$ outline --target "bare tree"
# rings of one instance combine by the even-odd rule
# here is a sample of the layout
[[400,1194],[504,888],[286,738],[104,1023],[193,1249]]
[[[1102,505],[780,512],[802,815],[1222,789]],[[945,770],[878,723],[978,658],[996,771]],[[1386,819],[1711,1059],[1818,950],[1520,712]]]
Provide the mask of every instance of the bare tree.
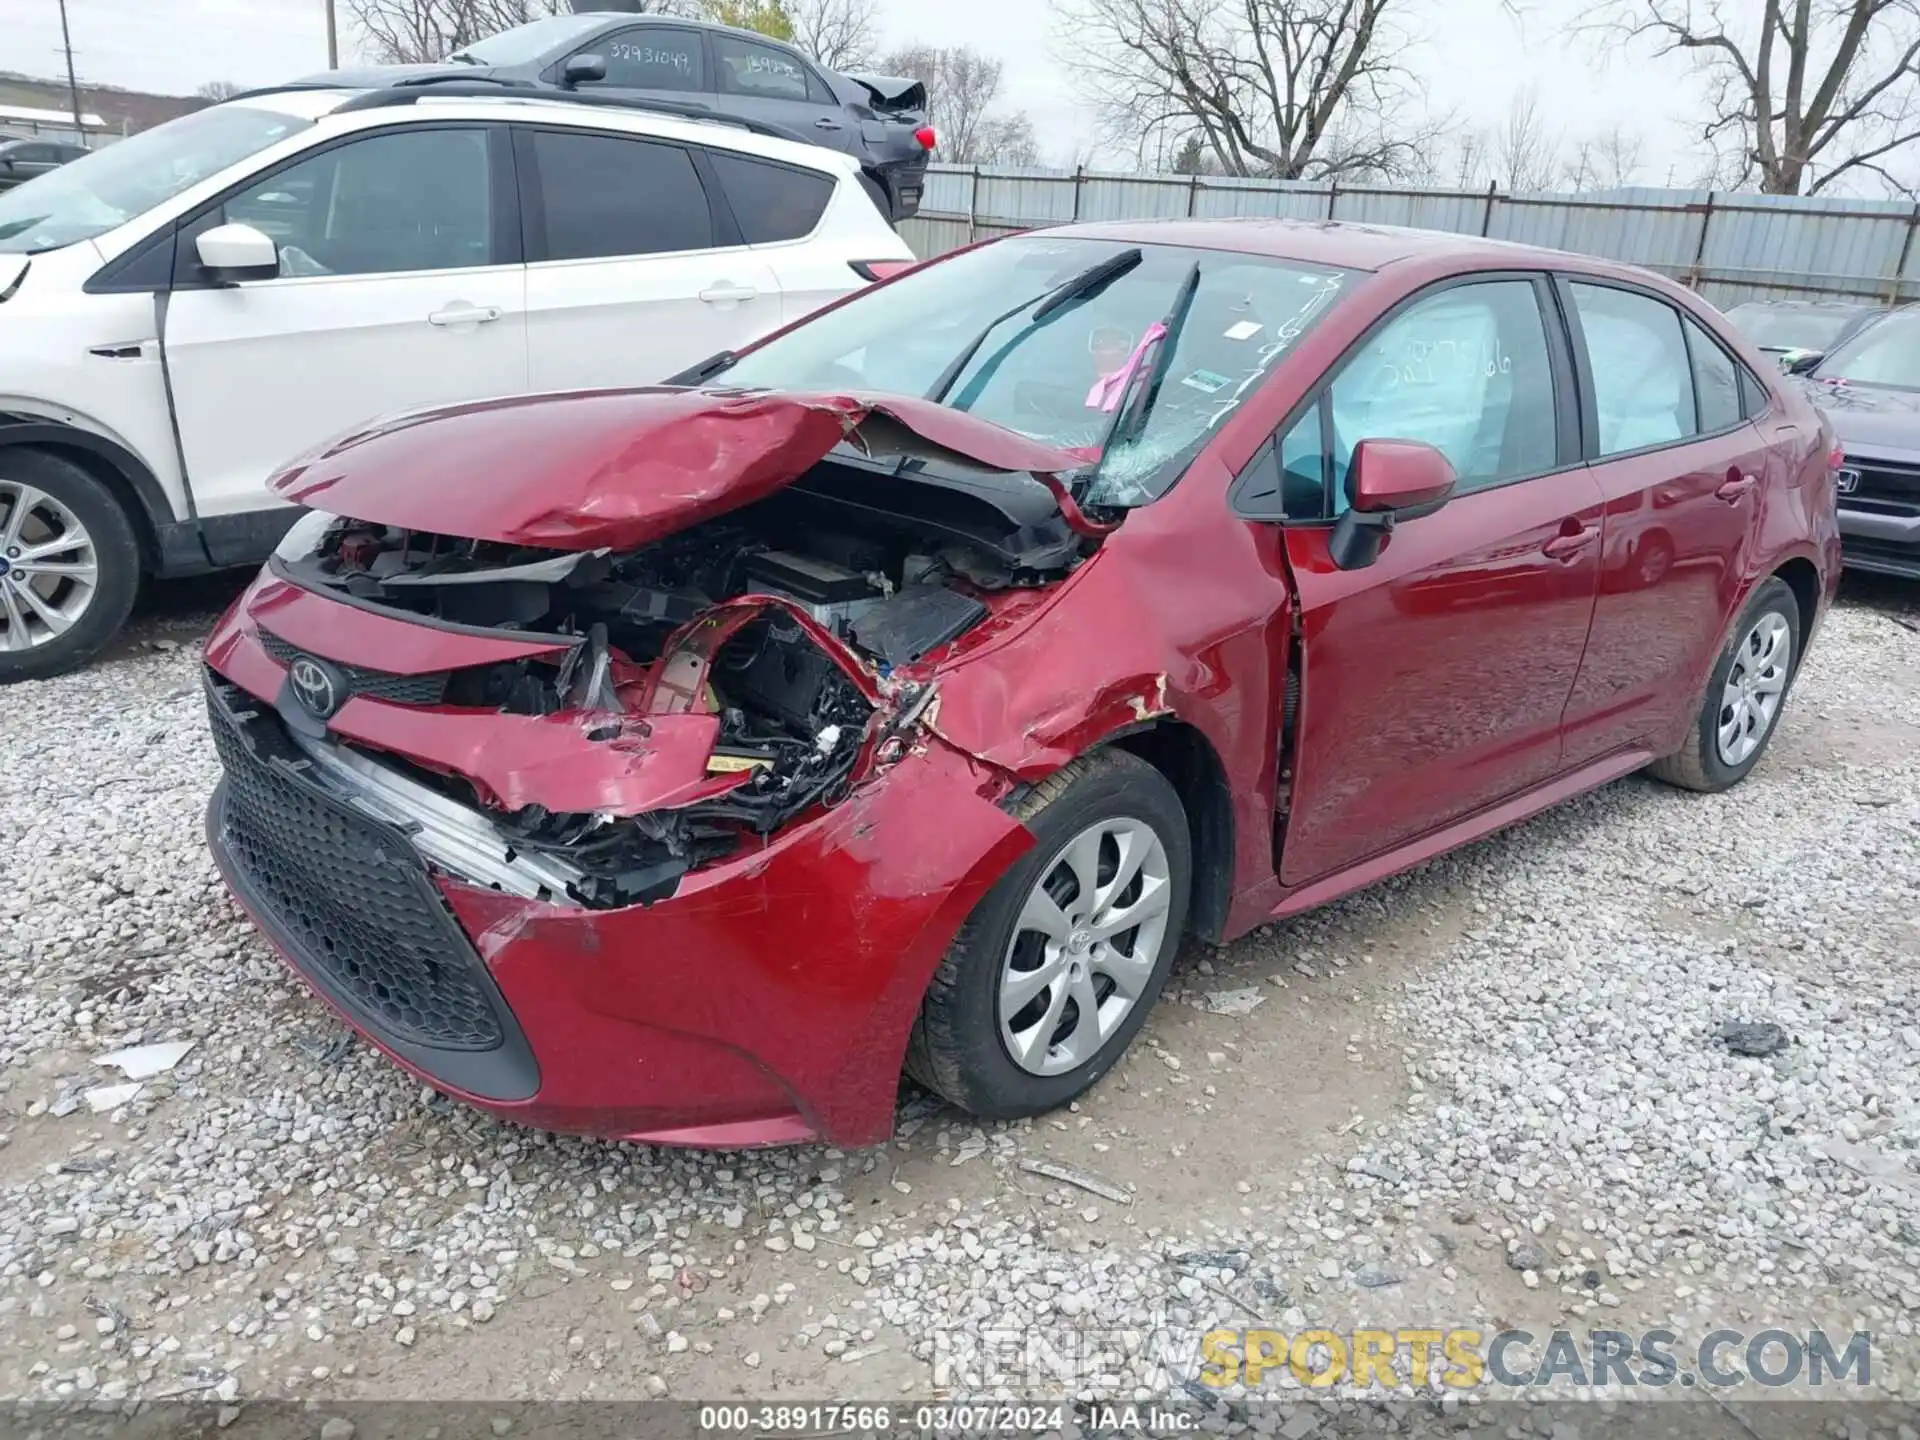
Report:
[[1617,124],[1605,131],[1580,137],[1573,141],[1562,171],[1562,184],[1572,191],[1620,189],[1637,183],[1644,156],[1643,138]]
[[1037,141],[1031,120],[1025,111],[1021,110],[1002,115],[990,115],[979,125],[971,163],[1013,166],[1037,166],[1040,161]]
[[1560,140],[1541,114],[1537,91],[1529,87],[1516,95],[1510,103],[1506,116],[1494,135],[1492,156],[1497,175],[1509,191],[1534,192],[1550,189],[1556,177]]
[[[917,45],[901,48],[881,57],[878,63],[884,72],[922,80],[929,92],[929,122],[938,135],[938,159],[963,164],[989,163],[993,157],[983,154],[987,142],[995,139],[990,111],[1000,91],[1003,63],[970,46],[942,47]],[[1002,134],[995,143],[1007,143]]]
[[1702,136],[1730,157],[1731,165],[1720,172],[1773,194],[1817,193],[1849,177],[1872,174],[1899,192],[1913,193],[1913,181],[1888,168],[1920,133],[1920,0],[1757,0],[1730,7],[1722,0],[1609,0],[1588,27],[1607,37],[1637,40],[1661,53],[1691,56],[1708,82],[1711,113]]
[[234,82],[226,80],[215,80],[199,86],[195,91],[196,95],[217,103],[242,93],[243,87]]
[[786,9],[791,20],[795,44],[826,66],[839,71],[867,64],[877,47],[877,0],[788,0]]
[[470,44],[521,23],[565,10],[564,0],[346,0],[346,9],[364,38],[363,51],[380,63],[417,63],[439,61]]
[[1404,58],[1413,37],[1398,23],[1410,0],[1063,0],[1062,60],[1129,141],[1149,132],[1198,133],[1224,173],[1292,178],[1402,174],[1418,167],[1422,143],[1432,132],[1407,123],[1403,112],[1414,91]]
[[[569,10],[568,0],[345,0],[345,8],[363,37],[362,51],[379,63],[415,63],[439,61],[484,38],[529,21]],[[626,0],[622,8],[644,12],[682,13],[688,8],[683,0]]]

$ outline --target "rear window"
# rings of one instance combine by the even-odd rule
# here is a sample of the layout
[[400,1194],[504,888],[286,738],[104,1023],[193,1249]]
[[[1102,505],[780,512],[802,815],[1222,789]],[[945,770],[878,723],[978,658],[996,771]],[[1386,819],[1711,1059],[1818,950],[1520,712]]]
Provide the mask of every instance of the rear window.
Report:
[[723,151],[710,151],[711,160],[746,242],[765,243],[791,240],[806,236],[816,227],[832,195],[835,181],[819,172],[752,159]]
[[710,248],[713,242],[711,217],[705,192],[688,152],[676,146],[622,137],[539,130],[533,137],[543,212],[544,247],[535,258],[554,260],[635,255]]

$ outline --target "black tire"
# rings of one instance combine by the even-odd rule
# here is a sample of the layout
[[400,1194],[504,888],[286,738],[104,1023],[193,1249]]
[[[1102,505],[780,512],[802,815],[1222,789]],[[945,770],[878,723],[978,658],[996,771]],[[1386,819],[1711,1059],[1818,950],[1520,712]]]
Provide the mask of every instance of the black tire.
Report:
[[[1076,760],[1029,792],[1013,810],[1034,834],[1036,843],[983,898],[960,931],[929,986],[907,1048],[906,1069],[919,1083],[972,1114],[991,1119],[1013,1119],[1039,1114],[1065,1104],[1091,1087],[1125,1051],[1162,989],[1183,935],[1191,882],[1190,824],[1176,791],[1154,767],[1126,752],[1108,749]],[[1062,847],[1095,822],[1124,817],[1150,825],[1166,852],[1170,897],[1167,928],[1150,977],[1130,1010],[1088,1061],[1063,1073],[1043,1077],[1018,1066],[1002,1041],[997,1011],[1001,972],[1020,912],[1033,888],[1055,867]]]
[[[1647,772],[1666,783],[1704,793],[1716,793],[1737,784],[1757,765],[1779,727],[1801,660],[1804,628],[1797,601],[1790,587],[1776,576],[1759,585],[1736,617],[1710,676],[1693,724],[1681,749],[1649,766]],[[1785,684],[1777,706],[1756,747],[1737,764],[1729,764],[1720,752],[1716,735],[1722,716],[1722,695],[1742,647],[1768,613],[1785,620],[1792,644]]]
[[8,650],[0,641],[0,684],[64,674],[87,663],[121,630],[132,608],[140,582],[140,555],[132,525],[121,503],[103,483],[81,467],[52,453],[29,447],[0,448],[0,482],[13,481],[46,493],[70,511],[92,539],[97,572],[96,589],[86,609],[66,631],[26,650]]

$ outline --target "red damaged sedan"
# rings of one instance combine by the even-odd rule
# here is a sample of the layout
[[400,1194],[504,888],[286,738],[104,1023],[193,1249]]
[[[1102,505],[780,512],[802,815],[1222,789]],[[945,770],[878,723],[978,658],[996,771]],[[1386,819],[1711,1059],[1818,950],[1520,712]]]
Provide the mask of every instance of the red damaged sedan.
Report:
[[478,1106],[539,1127],[685,1144],[874,1143],[889,1134],[900,1071],[980,1116],[1026,1116],[1070,1100],[1111,1067],[1144,1022],[1186,933],[1218,940],[1305,909],[1635,770],[1706,792],[1736,784],[1761,758],[1840,571],[1830,431],[1711,308],[1656,276],[1553,252],[1341,225],[1195,222],[1077,227],[1012,237],[921,266],[662,387],[536,396],[395,417],[302,458],[274,483],[309,510],[207,645],[209,713],[225,773],[207,817],[217,863],[263,931],[338,1014],[413,1074]]

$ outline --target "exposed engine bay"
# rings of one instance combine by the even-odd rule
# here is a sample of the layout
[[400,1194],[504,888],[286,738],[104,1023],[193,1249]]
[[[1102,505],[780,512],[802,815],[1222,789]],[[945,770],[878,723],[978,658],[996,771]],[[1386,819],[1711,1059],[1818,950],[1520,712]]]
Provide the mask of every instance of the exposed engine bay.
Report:
[[964,484],[920,484],[829,463],[769,498],[630,551],[546,549],[430,533],[332,517],[276,557],[274,570],[303,587],[374,611],[558,642],[547,654],[447,672],[440,705],[521,717],[583,717],[585,741],[642,751],[699,716],[716,720],[673,803],[635,813],[550,810],[537,803],[510,808],[471,778],[378,754],[414,783],[471,806],[499,834],[508,866],[524,857],[538,878],[521,887],[504,874],[488,882],[549,898],[604,909],[669,896],[682,875],[847,794],[864,756],[885,755],[934,697],[925,678],[897,675],[987,619],[993,593],[1058,581],[1092,548],[1053,514],[1012,511]]

